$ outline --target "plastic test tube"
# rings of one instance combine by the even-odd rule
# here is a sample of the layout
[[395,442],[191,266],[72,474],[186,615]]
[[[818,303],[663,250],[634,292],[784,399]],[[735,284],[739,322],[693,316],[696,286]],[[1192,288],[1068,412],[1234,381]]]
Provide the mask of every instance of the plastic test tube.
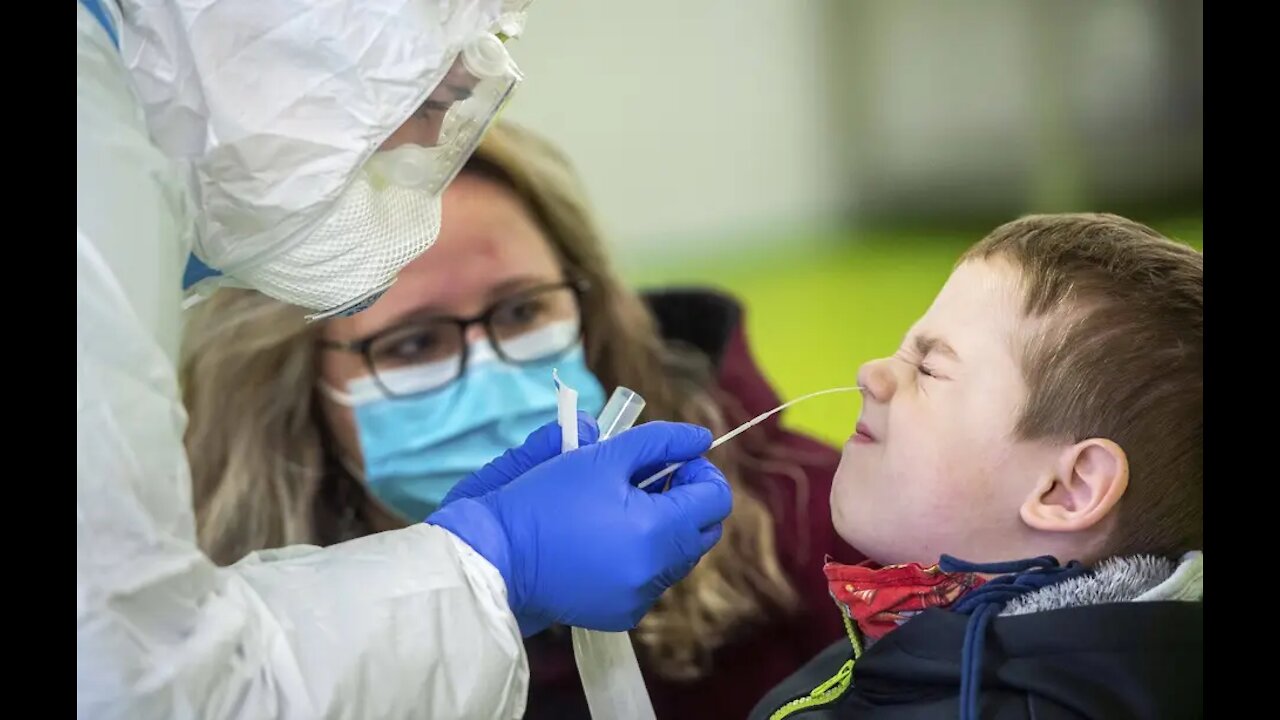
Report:
[[621,433],[633,426],[645,407],[646,401],[638,394],[626,387],[619,386],[615,390],[598,417],[599,440],[602,441]]

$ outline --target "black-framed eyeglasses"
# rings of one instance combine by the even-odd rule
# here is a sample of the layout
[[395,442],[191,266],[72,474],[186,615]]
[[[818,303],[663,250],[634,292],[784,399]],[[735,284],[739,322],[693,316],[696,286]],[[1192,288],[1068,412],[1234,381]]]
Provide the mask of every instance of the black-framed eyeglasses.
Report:
[[468,318],[442,316],[402,323],[365,338],[351,341],[319,341],[322,348],[360,354],[374,380],[385,394],[391,397],[406,397],[438,389],[455,381],[465,374],[470,356],[466,335],[471,325],[482,324],[493,351],[500,360],[517,365],[537,363],[562,355],[574,347],[582,338],[581,297],[590,286],[585,280],[568,280],[562,282],[532,287],[501,299],[478,315]]

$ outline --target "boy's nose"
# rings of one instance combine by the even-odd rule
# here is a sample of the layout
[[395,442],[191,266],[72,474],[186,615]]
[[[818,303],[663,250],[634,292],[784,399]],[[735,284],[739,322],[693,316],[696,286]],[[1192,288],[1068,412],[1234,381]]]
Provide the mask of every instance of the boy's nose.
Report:
[[885,403],[889,401],[896,390],[897,382],[890,366],[890,359],[886,358],[867,362],[858,371],[858,383],[863,389],[863,393],[865,398],[878,403]]

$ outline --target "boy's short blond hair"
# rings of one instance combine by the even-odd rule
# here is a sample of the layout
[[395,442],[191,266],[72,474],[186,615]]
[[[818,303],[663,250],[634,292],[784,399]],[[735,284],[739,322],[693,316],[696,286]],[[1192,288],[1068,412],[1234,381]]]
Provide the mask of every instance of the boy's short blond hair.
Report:
[[1203,255],[1141,224],[1111,214],[1032,215],[1003,225],[966,252],[959,262],[1000,258],[1011,262],[1023,275],[1025,315],[1043,321],[1027,339],[1020,358],[1029,397],[1015,427],[1020,439],[1112,439],[1127,453],[1130,473],[1128,488],[1118,508],[1119,518],[1104,554],[1156,553],[1171,556],[1202,547],[1203,313]]

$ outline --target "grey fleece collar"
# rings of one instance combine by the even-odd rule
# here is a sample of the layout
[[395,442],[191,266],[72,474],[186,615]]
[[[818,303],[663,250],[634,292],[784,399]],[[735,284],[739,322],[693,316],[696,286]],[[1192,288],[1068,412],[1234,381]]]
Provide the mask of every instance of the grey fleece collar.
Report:
[[1198,551],[1186,554],[1177,565],[1170,559],[1148,556],[1133,556],[1112,558],[1102,562],[1090,573],[1054,584],[1011,600],[1001,613],[1002,616],[1017,615],[1074,607],[1121,602],[1167,600],[1197,601],[1202,599],[1202,581],[1203,553]]

